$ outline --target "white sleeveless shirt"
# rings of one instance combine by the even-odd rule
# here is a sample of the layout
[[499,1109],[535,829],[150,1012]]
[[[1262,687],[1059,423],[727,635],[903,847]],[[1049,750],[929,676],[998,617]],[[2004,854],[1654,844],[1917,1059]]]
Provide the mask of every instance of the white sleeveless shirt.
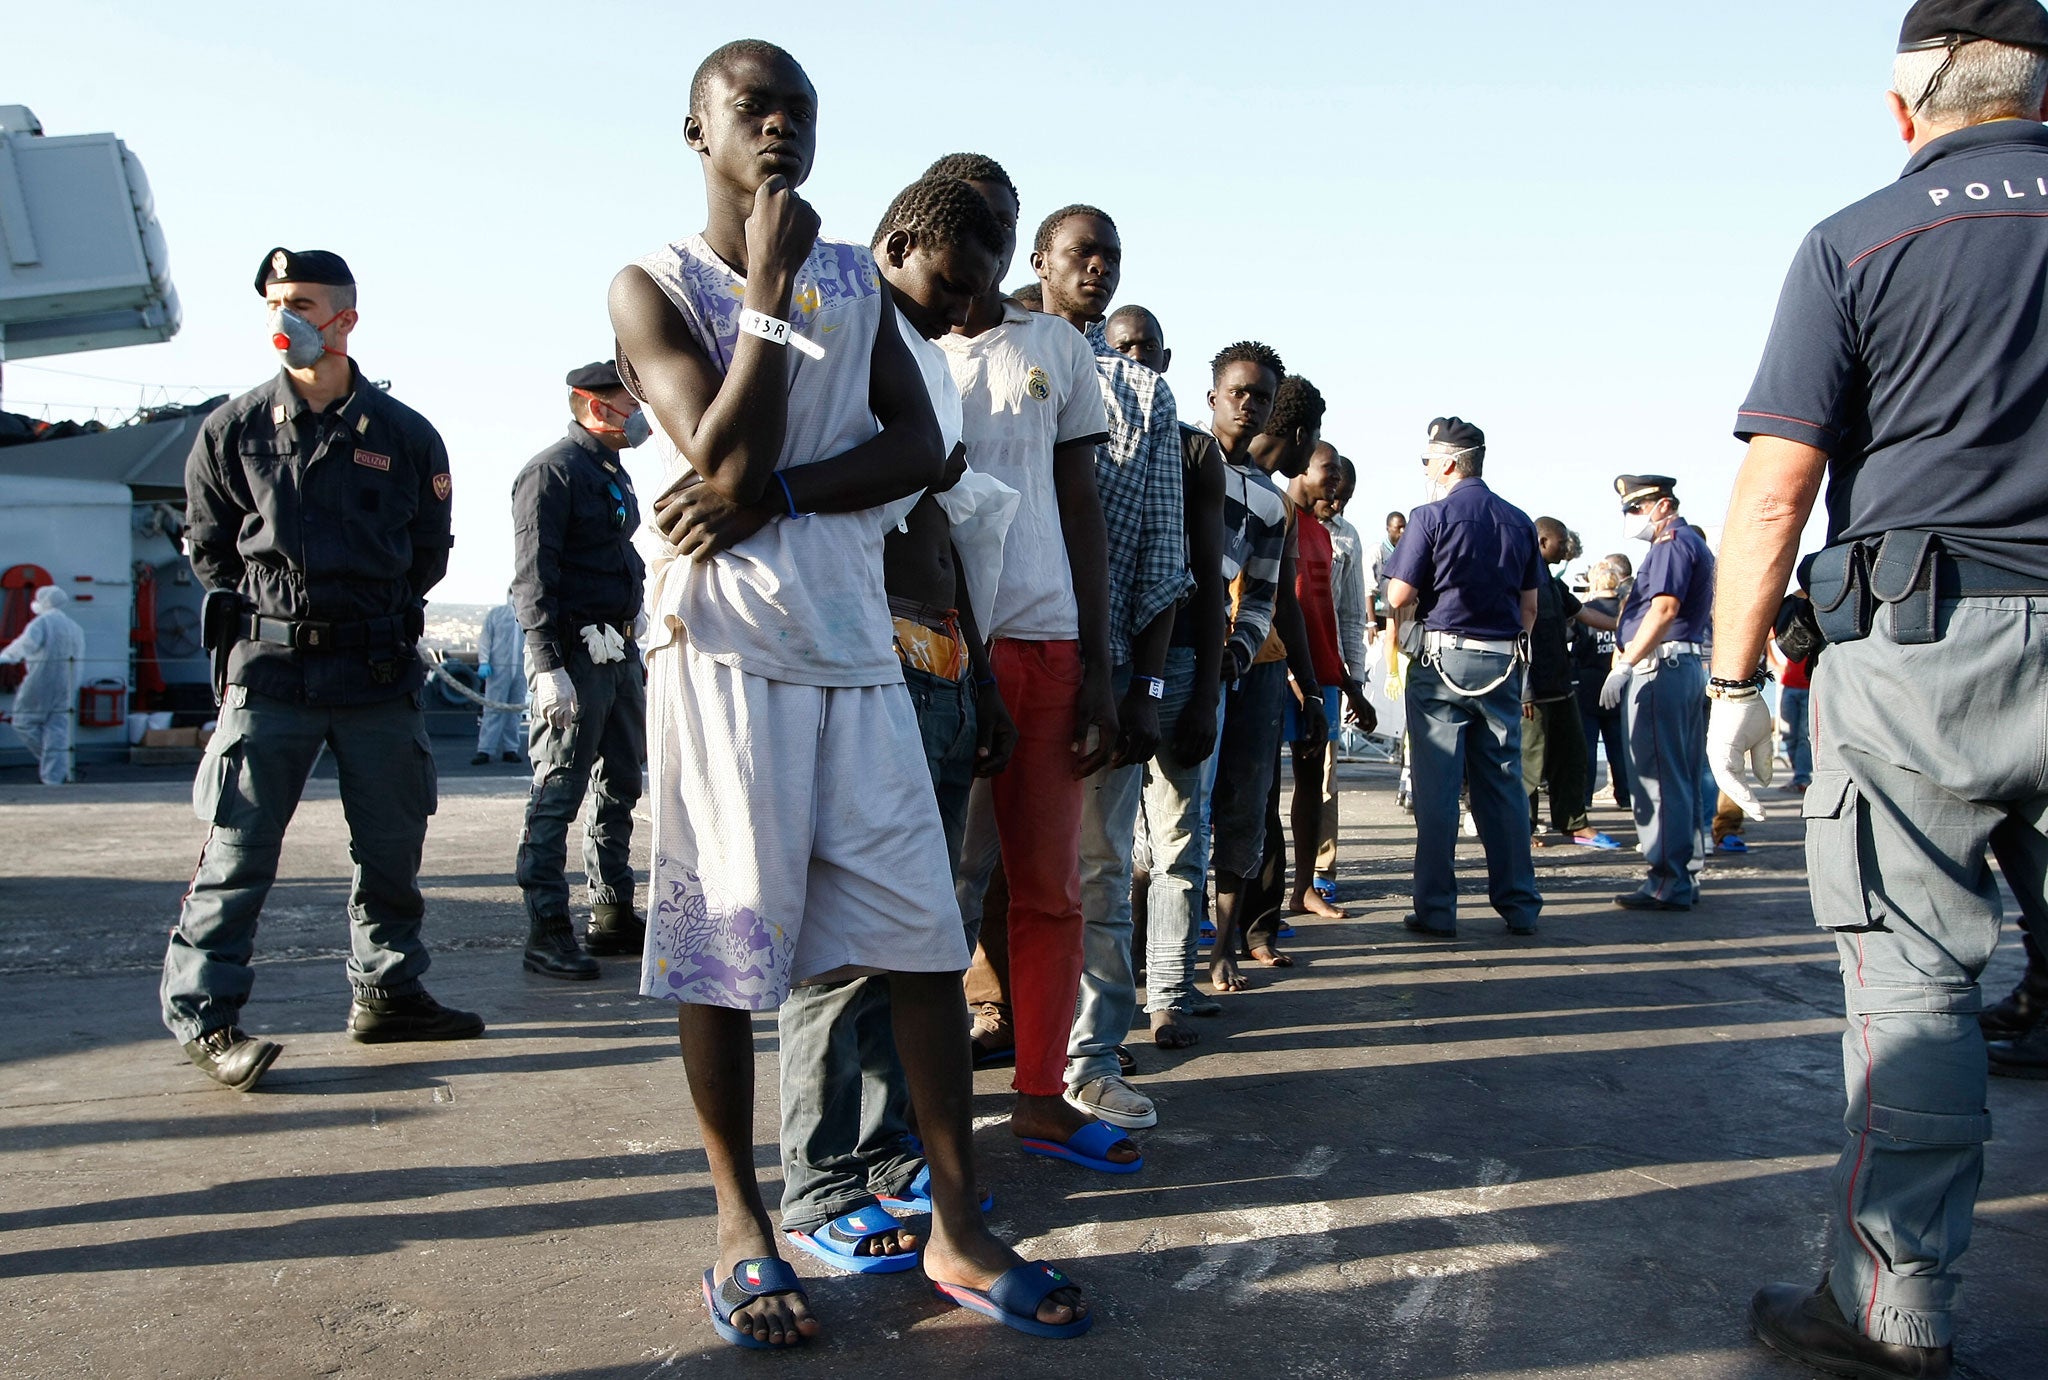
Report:
[[[678,558],[652,526],[643,526],[635,539],[648,565],[649,652],[686,637],[701,654],[765,679],[824,687],[869,686],[902,682],[882,578],[882,535],[915,503],[915,496],[881,508],[774,521],[706,564]],[[786,433],[776,469],[785,470],[839,455],[880,432],[870,406],[870,361],[885,306],[877,268],[866,247],[820,237],[799,274],[789,317],[794,330],[824,349],[822,361],[785,346],[789,375]],[[721,371],[730,369],[737,343],[745,282],[697,235],[650,253],[636,262],[677,306],[699,347]],[[649,409],[650,449],[662,459],[668,485],[692,472],[692,466]]]

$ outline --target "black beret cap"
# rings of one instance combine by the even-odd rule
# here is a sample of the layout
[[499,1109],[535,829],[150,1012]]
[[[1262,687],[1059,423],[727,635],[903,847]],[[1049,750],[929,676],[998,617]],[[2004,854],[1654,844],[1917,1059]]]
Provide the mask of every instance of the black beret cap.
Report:
[[618,389],[624,386],[615,361],[608,360],[589,364],[570,371],[565,380],[569,387],[587,390],[599,390]]
[[1434,419],[1429,425],[1429,439],[1431,443],[1462,449],[1483,449],[1486,443],[1484,432],[1478,427],[1456,416]]
[[1899,52],[1918,51],[1983,40],[2022,47],[2048,50],[2048,12],[2038,0],[1919,0],[1906,15],[1900,38]]
[[339,255],[324,250],[292,251],[278,246],[266,253],[255,278],[255,290],[262,296],[271,283],[282,282],[351,286],[356,282],[346,262]]
[[1658,475],[1621,475],[1615,479],[1614,486],[1624,509],[1635,504],[1649,502],[1665,497],[1674,496],[1676,481],[1674,477]]

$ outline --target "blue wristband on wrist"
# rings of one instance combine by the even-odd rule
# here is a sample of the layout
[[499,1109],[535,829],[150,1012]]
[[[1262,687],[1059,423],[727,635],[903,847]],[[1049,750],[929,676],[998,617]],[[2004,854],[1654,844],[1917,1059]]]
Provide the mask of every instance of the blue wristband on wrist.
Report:
[[787,507],[787,516],[794,520],[806,516],[798,511],[786,479],[782,472],[776,471],[775,477],[784,494]]

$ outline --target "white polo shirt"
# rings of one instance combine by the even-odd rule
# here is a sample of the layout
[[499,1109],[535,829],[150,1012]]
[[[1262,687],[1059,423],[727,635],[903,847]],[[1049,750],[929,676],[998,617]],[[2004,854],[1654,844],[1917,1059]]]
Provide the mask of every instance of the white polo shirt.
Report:
[[1007,301],[1001,324],[976,337],[947,334],[937,342],[946,352],[963,402],[962,434],[970,466],[1016,489],[1022,498],[1006,539],[991,621],[983,635],[1034,641],[1068,641],[1079,637],[1078,610],[1054,484],[1054,448],[1072,442],[1099,443],[1108,439],[1107,421],[1092,348],[1083,335],[1062,318],[1033,312]]

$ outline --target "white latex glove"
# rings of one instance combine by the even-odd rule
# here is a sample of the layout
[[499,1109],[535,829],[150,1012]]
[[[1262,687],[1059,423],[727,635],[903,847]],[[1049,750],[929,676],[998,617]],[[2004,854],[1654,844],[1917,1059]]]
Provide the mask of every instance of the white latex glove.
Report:
[[633,640],[637,644],[644,643],[650,624],[649,616],[644,608],[636,614],[632,627]]
[[584,625],[578,632],[585,643],[587,652],[593,663],[602,664],[612,659],[608,654],[608,644],[605,635],[607,629],[600,624]]
[[624,661],[626,653],[626,639],[616,626],[607,624],[604,628],[605,641],[608,652],[607,662]]
[[1764,806],[1745,779],[1743,769],[1745,756],[1757,783],[1768,787],[1774,775],[1774,726],[1771,713],[1760,694],[1742,699],[1715,699],[1711,701],[1707,737],[1707,759],[1720,790],[1738,804],[1749,818],[1760,821],[1768,817]]
[[566,732],[579,711],[574,683],[565,669],[557,668],[537,674],[534,686],[534,708],[556,732]]
[[1604,682],[1599,694],[1599,705],[1604,710],[1613,710],[1620,705],[1625,695],[1628,683],[1633,673],[1632,666],[1622,665],[1611,669]]

